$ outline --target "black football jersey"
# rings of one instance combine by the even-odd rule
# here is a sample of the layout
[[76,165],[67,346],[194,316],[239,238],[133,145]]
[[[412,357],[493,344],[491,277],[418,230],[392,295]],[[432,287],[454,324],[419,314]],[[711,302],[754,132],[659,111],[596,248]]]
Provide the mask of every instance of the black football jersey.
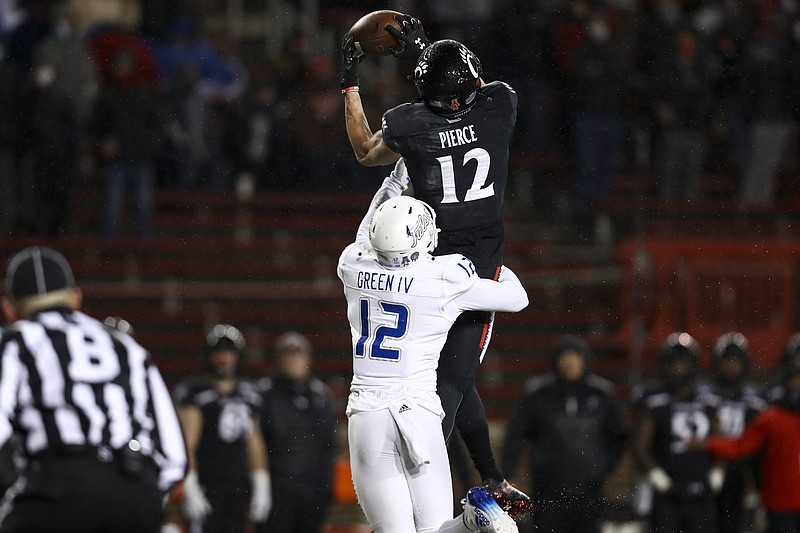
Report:
[[757,415],[768,407],[768,401],[764,399],[755,387],[748,385],[743,386],[733,394],[728,393],[722,388],[713,383],[705,384],[709,392],[718,396],[720,400],[716,415],[717,432],[721,435],[728,438],[737,438],[742,434],[745,428]]
[[458,118],[449,118],[432,112],[421,102],[403,104],[385,112],[382,122],[383,140],[390,148],[404,157],[413,188],[415,197],[431,205],[437,214],[437,224],[441,231],[436,255],[458,253],[469,257],[479,270],[493,269],[503,263],[503,204],[508,172],[510,142],[517,115],[517,94],[506,83],[495,81],[480,88],[478,99],[469,112]]
[[252,421],[261,409],[261,395],[254,384],[240,380],[233,391],[227,395],[223,395],[207,380],[193,380],[179,384],[176,388],[174,396],[176,405],[194,405],[200,409],[203,417],[202,430],[196,454],[198,474],[201,483],[210,483],[219,486],[249,486],[249,466],[247,450],[247,441],[252,431],[259,431]]
[[644,394],[638,403],[638,408],[648,411],[652,417],[655,426],[651,451],[654,458],[670,477],[673,481],[673,495],[679,498],[709,497],[711,493],[708,478],[711,462],[710,457],[705,451],[688,447],[689,441],[706,439],[710,434],[719,403],[719,398],[707,391],[700,391],[688,400],[678,400],[668,392],[660,390]]

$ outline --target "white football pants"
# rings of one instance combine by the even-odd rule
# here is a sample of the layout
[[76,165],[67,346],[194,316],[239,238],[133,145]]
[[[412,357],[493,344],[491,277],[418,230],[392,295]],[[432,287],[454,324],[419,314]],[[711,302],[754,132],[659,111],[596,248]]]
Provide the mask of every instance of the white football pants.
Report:
[[439,415],[418,407],[414,411],[416,425],[427,441],[430,462],[415,468],[409,460],[405,443],[389,410],[363,411],[351,414],[348,421],[348,436],[353,483],[361,507],[374,533],[469,533],[460,516],[452,518],[453,494],[450,467]]

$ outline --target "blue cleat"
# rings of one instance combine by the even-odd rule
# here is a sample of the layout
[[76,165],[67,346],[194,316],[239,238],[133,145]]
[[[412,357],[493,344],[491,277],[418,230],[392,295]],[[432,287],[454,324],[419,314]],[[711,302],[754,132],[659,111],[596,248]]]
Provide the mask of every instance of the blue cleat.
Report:
[[490,493],[484,487],[472,487],[462,501],[464,508],[463,520],[466,526],[474,531],[482,533],[518,533],[518,528],[515,522],[498,504]]

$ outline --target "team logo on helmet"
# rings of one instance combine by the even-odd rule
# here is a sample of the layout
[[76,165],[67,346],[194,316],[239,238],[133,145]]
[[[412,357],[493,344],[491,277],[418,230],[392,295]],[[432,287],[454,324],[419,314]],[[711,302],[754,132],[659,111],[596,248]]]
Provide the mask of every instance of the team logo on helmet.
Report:
[[420,61],[415,68],[414,73],[414,78],[418,80],[423,78],[428,71],[428,63],[425,61]]
[[[424,237],[428,227],[432,222],[432,218],[429,212],[426,210],[420,213],[414,226],[407,229],[409,237],[412,237],[413,241],[413,248],[417,245],[421,238]],[[412,258],[414,261],[416,258]]]
[[460,102],[459,104],[458,98],[455,98],[451,100],[450,107],[451,110],[457,110],[460,106]]
[[476,65],[475,64],[475,56],[467,48],[462,45],[460,49],[460,55],[462,60],[468,67],[472,76],[476,78],[480,77],[480,74]]

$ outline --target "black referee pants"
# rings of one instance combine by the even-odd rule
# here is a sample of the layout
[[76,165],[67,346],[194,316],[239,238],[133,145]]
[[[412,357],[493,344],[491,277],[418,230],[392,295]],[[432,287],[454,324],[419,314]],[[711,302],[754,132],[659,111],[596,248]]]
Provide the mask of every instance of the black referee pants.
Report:
[[163,517],[162,495],[158,487],[154,468],[149,468],[138,475],[124,473],[118,463],[100,461],[95,450],[85,452],[66,454],[33,461],[25,474],[26,481],[23,489],[13,497],[9,513],[0,525],[0,533],[157,533]]

